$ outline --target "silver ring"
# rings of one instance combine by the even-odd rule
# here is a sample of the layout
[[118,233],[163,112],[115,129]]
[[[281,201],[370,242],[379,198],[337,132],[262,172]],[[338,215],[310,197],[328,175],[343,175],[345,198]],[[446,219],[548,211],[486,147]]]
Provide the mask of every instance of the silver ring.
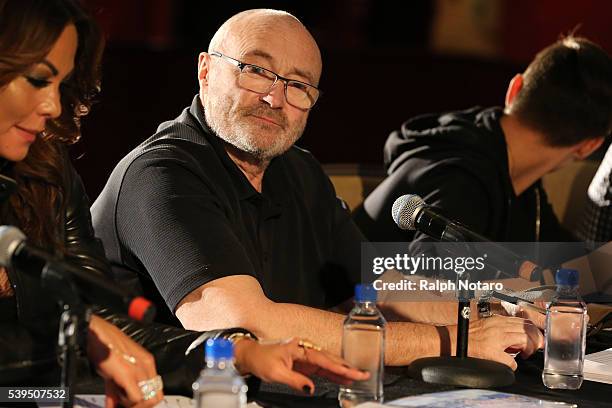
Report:
[[143,393],[143,400],[146,401],[153,398],[157,395],[157,391],[153,390],[152,390],[147,393]]
[[142,394],[145,401],[153,398],[157,395],[157,392],[163,390],[163,382],[161,376],[157,374],[154,378],[138,382],[138,386],[139,386]]

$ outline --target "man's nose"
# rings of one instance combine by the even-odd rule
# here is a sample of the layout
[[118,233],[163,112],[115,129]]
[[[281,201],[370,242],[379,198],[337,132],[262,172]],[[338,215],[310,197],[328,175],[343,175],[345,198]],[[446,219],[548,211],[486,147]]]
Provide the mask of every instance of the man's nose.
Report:
[[285,102],[285,83],[281,80],[277,80],[275,84],[271,88],[262,98],[262,100],[269,104],[271,108],[282,108]]

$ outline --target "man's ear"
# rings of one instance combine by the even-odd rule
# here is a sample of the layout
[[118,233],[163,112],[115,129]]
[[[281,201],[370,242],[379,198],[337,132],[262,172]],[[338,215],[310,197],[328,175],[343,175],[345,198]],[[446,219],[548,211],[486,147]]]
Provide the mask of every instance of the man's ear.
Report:
[[577,159],[582,160],[586,158],[590,155],[602,145],[604,141],[604,137],[599,137],[595,138],[587,139],[581,142],[576,145],[575,155]]
[[512,79],[509,84],[506,94],[505,101],[505,105],[507,109],[513,102],[515,98],[523,87],[523,78],[522,74],[516,74]]
[[210,65],[210,55],[206,52],[200,52],[198,59],[198,82],[201,89],[207,88],[208,83],[208,77]]

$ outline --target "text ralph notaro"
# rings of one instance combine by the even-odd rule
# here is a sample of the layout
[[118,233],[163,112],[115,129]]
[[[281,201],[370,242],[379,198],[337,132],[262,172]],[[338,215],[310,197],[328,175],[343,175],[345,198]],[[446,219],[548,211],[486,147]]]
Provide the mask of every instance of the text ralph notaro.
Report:
[[500,291],[504,289],[503,283],[497,282],[482,282],[480,281],[470,282],[463,280],[456,282],[449,280],[436,280],[432,281],[424,279],[417,281],[403,279],[398,282],[385,282],[379,279],[374,281],[372,284],[375,290],[382,291],[436,291],[441,292],[461,290],[488,291]]
[[485,264],[486,254],[479,257],[450,257],[426,256],[423,254],[419,256],[410,256],[406,254],[397,254],[393,257],[377,257],[373,258],[373,265],[372,269],[374,274],[379,275],[390,269],[395,269],[406,274],[414,274],[420,271],[453,271],[460,274],[466,271],[471,271],[475,270],[480,271],[485,268]]

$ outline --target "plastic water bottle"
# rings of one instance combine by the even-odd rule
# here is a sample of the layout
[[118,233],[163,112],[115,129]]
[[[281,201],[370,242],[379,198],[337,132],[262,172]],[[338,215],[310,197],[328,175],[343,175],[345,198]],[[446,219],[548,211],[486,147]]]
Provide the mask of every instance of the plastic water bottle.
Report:
[[245,407],[247,402],[246,393],[248,388],[243,379],[235,370],[233,361],[234,355],[233,345],[231,341],[224,339],[210,339],[206,341],[205,352],[206,367],[202,370],[198,379],[193,383],[192,387],[196,403],[195,408],[241,408]]
[[583,366],[584,362],[587,318],[587,307],[578,294],[578,271],[571,269],[559,269],[556,274],[557,292],[547,308],[544,361],[544,368],[542,376],[543,382],[546,387],[556,389],[579,389],[583,381]]
[[385,343],[385,329],[386,321],[376,306],[377,295],[375,289],[369,285],[357,285],[355,292],[355,305],[343,323],[342,356],[351,366],[370,373],[369,379],[362,381],[355,381],[349,386],[341,386],[338,397],[341,407],[348,408],[367,401],[383,402],[384,353]]

